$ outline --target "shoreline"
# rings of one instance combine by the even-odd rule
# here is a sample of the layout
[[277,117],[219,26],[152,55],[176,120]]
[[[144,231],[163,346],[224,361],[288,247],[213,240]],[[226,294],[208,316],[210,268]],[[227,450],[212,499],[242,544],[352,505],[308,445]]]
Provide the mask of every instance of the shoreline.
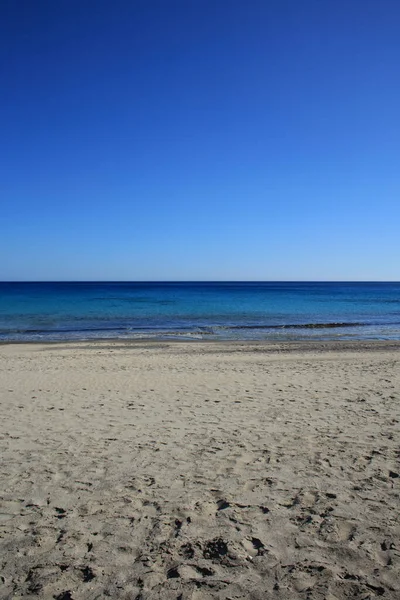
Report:
[[232,351],[252,351],[268,353],[285,352],[289,353],[298,352],[339,352],[400,351],[400,340],[327,340],[292,341],[236,340],[184,339],[139,339],[125,340],[104,338],[106,339],[86,340],[28,341],[0,341],[0,347],[23,347],[62,348],[92,349],[103,348],[117,349],[136,348],[167,348],[176,346],[201,347],[212,347],[227,351],[232,347]]

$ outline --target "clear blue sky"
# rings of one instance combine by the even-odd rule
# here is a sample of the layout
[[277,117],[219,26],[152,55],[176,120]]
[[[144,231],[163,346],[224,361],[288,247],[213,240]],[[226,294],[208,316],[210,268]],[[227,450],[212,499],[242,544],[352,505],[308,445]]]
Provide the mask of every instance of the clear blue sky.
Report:
[[0,280],[400,280],[400,0],[3,0],[0,4],[0,225]]

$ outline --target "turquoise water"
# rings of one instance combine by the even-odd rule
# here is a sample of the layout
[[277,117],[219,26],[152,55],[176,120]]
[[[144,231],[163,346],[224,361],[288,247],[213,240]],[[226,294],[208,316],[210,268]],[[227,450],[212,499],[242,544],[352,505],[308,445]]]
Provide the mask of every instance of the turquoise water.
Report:
[[247,339],[259,340],[350,339],[400,339],[400,283],[268,283],[0,283],[0,341],[45,341],[130,338]]

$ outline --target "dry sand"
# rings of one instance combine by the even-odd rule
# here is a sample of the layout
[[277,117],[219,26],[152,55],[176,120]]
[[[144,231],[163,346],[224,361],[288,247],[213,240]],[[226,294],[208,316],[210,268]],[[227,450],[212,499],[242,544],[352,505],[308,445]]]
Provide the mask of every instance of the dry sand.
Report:
[[400,351],[396,344],[354,345],[277,346],[242,344],[163,343],[143,344],[100,343],[60,345],[6,345],[0,347],[1,455],[1,599],[35,598],[67,600],[114,598],[143,600],[336,599],[400,599],[399,452]]

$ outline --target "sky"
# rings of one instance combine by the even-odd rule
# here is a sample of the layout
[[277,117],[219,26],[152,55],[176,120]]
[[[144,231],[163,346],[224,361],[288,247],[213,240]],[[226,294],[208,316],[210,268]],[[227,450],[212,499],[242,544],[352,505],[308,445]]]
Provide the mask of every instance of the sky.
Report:
[[0,7],[0,280],[400,280],[400,1],[394,0],[77,0],[2,0]]

